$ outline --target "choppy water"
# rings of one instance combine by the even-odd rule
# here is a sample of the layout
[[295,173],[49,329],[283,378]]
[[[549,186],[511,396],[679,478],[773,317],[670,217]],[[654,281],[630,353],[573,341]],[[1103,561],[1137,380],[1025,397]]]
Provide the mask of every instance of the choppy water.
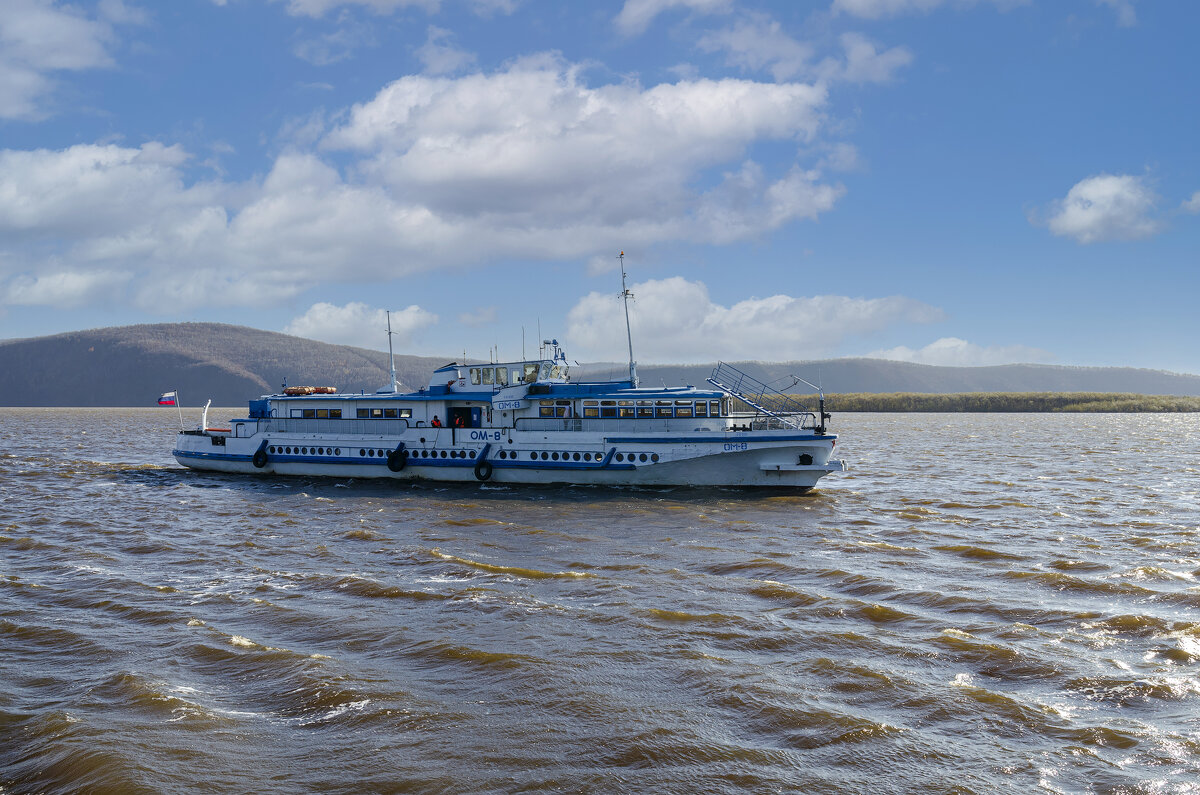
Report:
[[2,410],[0,421],[0,792],[881,792],[1198,792],[1200,782],[1200,419],[1157,415],[838,415],[839,449],[854,469],[800,498],[722,492],[419,486],[207,475],[183,470],[168,455],[177,421],[172,410]]

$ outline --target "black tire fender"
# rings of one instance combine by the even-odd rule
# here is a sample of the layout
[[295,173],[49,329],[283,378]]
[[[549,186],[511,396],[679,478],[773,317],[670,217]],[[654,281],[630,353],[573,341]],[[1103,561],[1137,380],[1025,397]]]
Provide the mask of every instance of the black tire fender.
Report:
[[402,444],[396,449],[390,452],[387,457],[387,465],[389,470],[393,472],[400,472],[406,467],[408,460],[408,453]]
[[268,455],[264,447],[260,447],[254,454],[252,458],[252,463],[256,468],[261,469],[268,463]]
[[476,464],[474,468],[474,476],[480,481],[486,481],[491,478],[493,471],[493,466],[489,461],[481,459]]

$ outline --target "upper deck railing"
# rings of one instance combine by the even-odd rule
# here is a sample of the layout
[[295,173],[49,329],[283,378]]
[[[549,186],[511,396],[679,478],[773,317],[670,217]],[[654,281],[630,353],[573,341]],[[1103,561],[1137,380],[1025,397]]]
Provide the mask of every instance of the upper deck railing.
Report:
[[784,426],[797,428],[817,426],[816,414],[809,410],[805,401],[799,396],[779,391],[733,366],[720,361],[707,381],[733,398],[755,409],[754,415],[772,418]]

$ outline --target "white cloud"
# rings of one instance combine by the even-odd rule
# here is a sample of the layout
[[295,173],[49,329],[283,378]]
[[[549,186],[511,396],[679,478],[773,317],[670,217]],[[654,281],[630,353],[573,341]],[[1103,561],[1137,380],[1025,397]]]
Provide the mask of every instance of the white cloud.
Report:
[[895,47],[882,52],[877,49],[875,44],[861,34],[847,33],[840,36],[846,55],[846,62],[840,77],[850,82],[861,83],[882,83],[891,81],[895,71],[911,63],[912,55],[905,47]]
[[[866,335],[897,324],[934,322],[943,318],[942,311],[921,302],[900,296],[868,299],[837,296],[795,297],[784,295],[748,299],[726,306],[712,302],[706,285],[676,277],[647,281],[630,287],[636,298],[629,309],[636,358],[661,363],[748,359],[785,360],[809,358],[829,354],[849,335]],[[571,355],[577,359],[618,361],[625,358],[624,319],[621,303],[614,293],[592,293],[582,298],[568,313],[568,336]]]
[[1195,214],[1200,212],[1200,191],[1196,191],[1190,199],[1184,201],[1181,205],[1181,209],[1186,212]]
[[1018,345],[1008,346],[980,346],[955,337],[940,338],[920,349],[912,349],[904,346],[867,353],[867,357],[934,365],[963,367],[996,365],[1014,363],[1035,363],[1052,361],[1056,357],[1048,351],[1036,348]]
[[[792,165],[772,174],[745,154],[758,141],[783,141],[819,150],[826,90],[809,84],[698,80],[645,88],[633,83],[589,87],[577,67],[544,56],[518,62],[500,72],[451,78],[410,75],[386,87],[372,100],[343,115],[344,124],[321,137],[325,117],[310,119],[294,145],[276,158],[266,176],[239,183],[189,180],[190,156],[181,147],[152,142],[139,147],[79,145],[60,150],[0,150],[0,283],[69,271],[130,273],[122,299],[149,310],[209,305],[266,304],[288,298],[328,279],[333,262],[343,282],[374,283],[432,269],[460,267],[509,257],[585,260],[618,244],[641,249],[669,241],[724,243],[755,238],[798,219],[812,219],[832,208],[845,189],[823,182],[818,170]],[[341,171],[304,146],[317,138],[345,164]]]
[[626,35],[637,35],[643,33],[658,15],[673,9],[686,9],[694,13],[705,14],[720,13],[729,10],[733,0],[627,0],[613,22],[619,31]]
[[364,8],[378,15],[390,14],[403,8],[416,7],[432,13],[439,9],[439,0],[282,0],[287,2],[288,13],[295,16],[321,17],[330,10],[344,6],[356,6]]
[[102,4],[101,11],[107,16],[105,21],[88,18],[73,6],[56,4],[53,0],[4,0],[0,5],[0,118],[19,119],[36,119],[46,114],[45,101],[56,85],[50,74],[62,71],[78,71],[111,66],[113,62],[109,50],[114,38],[111,22],[138,21],[136,16],[121,4],[110,1]]
[[[302,315],[294,319],[282,331],[287,334],[337,344],[343,344],[371,349],[386,350],[388,321],[386,310],[368,307],[365,303],[352,302],[342,306],[321,302],[313,305]],[[436,323],[439,319],[436,315],[416,305],[412,305],[403,310],[391,312],[391,329],[395,335],[393,346],[409,346],[419,331]]]
[[130,280],[133,274],[126,272],[100,271],[60,271],[35,277],[24,275],[16,277],[3,287],[3,298],[0,303],[15,305],[48,306],[59,308],[72,308],[113,298],[120,287]]
[[894,72],[912,61],[912,54],[901,46],[882,51],[866,37],[857,33],[845,33],[839,38],[845,55],[843,60],[832,56],[816,61],[816,48],[812,43],[799,41],[783,30],[779,22],[763,14],[749,13],[728,28],[709,33],[699,39],[697,46],[705,52],[725,52],[727,64],[751,71],[767,71],[777,80],[786,80],[798,77],[815,78],[824,81],[843,80],[856,83],[887,82],[893,79]]
[[293,54],[301,59],[318,66],[325,66],[351,58],[359,51],[376,45],[375,30],[371,25],[358,22],[352,19],[343,19],[336,30],[311,38],[302,39],[293,46]]
[[[947,4],[959,7],[975,5],[978,0],[834,0],[832,10],[836,13],[840,12],[867,19],[877,19],[913,13],[927,13],[939,7]],[[987,0],[1002,10],[1027,3],[1029,0]]]
[[466,312],[458,314],[458,322],[469,327],[481,327],[495,322],[498,317],[498,312],[495,306],[490,306],[486,307],[478,307],[472,312]]
[[428,29],[426,42],[416,50],[416,55],[423,65],[425,74],[442,75],[457,72],[473,64],[476,59],[475,55],[455,47],[450,42],[453,38],[451,31],[430,25]]
[[1070,189],[1064,200],[1053,203],[1047,225],[1054,234],[1073,238],[1083,244],[1112,240],[1129,240],[1147,237],[1161,230],[1162,224],[1151,216],[1158,198],[1141,177],[1136,176],[1102,174],[1082,180]]
[[1129,27],[1136,26],[1137,22],[1136,13],[1133,0],[1096,0],[1097,5],[1106,5],[1110,7],[1117,13],[1118,25],[1122,27]]

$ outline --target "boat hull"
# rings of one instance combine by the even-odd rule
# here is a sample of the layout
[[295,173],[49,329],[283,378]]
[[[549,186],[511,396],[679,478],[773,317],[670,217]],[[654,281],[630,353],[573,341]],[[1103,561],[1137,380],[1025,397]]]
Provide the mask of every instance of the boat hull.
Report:
[[474,432],[416,429],[410,435],[373,437],[332,434],[248,433],[243,436],[205,432],[180,433],[173,455],[180,464],[193,469],[243,474],[525,484],[580,484],[610,486],[770,487],[802,491],[812,488],[823,475],[844,470],[843,462],[830,458],[836,437],[805,432],[728,432],[678,437],[665,434],[619,435],[587,432],[531,433],[487,429]]

